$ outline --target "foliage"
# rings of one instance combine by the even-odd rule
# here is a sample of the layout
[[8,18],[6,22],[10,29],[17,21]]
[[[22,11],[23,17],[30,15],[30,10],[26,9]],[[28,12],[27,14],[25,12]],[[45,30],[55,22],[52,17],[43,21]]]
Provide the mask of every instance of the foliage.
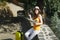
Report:
[[44,0],[45,4],[45,9],[47,10],[45,10],[47,14],[47,17],[52,19],[50,19],[51,21],[51,26],[50,24],[51,28],[57,36],[58,37],[60,38],[60,20],[58,16],[59,16],[58,13],[59,10],[60,12],[60,0]]
[[36,5],[37,1],[38,0],[27,0],[29,1],[25,3],[25,9],[28,10],[32,8]]
[[0,2],[0,6],[4,6],[2,7],[6,6],[7,2],[6,4],[6,1],[2,1],[4,2]]
[[58,37],[60,38],[60,18],[59,20],[58,15],[56,11],[53,17],[52,15],[51,22],[51,28],[57,36]]
[[45,0],[44,3],[45,1],[46,12],[49,17],[53,16],[56,11],[57,13],[58,9],[59,4],[58,6],[59,3],[59,0]]
[[6,1],[8,0],[0,0],[0,2]]
[[20,0],[20,2],[23,2],[25,6],[24,5],[25,11],[26,17],[28,14],[27,13],[34,8],[37,3],[37,0]]

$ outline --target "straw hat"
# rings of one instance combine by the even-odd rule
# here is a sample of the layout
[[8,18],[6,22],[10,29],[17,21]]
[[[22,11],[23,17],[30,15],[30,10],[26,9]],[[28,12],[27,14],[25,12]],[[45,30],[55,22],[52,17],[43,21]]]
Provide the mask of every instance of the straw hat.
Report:
[[35,9],[39,9],[39,7],[37,6],[35,6]]

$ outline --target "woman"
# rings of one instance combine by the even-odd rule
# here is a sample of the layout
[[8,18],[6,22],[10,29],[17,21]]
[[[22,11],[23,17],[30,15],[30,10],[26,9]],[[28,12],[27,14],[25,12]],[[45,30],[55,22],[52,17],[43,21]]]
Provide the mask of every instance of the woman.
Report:
[[33,24],[34,22],[34,26],[25,33],[25,35],[27,39],[28,40],[32,40],[34,36],[35,37],[38,33],[39,35],[40,29],[40,27],[43,23],[41,13],[40,15],[41,12],[38,6],[35,7],[33,13],[34,11],[34,15],[32,19],[34,20]]

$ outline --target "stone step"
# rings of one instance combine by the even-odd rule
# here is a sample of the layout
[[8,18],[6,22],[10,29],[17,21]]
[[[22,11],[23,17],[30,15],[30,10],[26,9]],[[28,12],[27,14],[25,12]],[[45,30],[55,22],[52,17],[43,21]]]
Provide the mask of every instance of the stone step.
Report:
[[59,40],[54,33],[50,28],[50,27],[44,24],[44,25],[41,26],[41,29],[39,34],[38,35],[39,40]]

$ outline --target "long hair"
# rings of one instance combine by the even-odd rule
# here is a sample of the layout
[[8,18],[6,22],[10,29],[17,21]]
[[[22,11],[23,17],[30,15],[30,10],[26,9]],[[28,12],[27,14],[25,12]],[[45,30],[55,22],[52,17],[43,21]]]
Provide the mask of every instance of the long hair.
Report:
[[[41,15],[41,10],[40,9],[36,9],[36,7],[33,11],[34,15],[33,19],[34,17],[34,19],[38,17],[39,15],[40,13]],[[35,12],[35,10],[38,10],[39,11],[37,15]]]

